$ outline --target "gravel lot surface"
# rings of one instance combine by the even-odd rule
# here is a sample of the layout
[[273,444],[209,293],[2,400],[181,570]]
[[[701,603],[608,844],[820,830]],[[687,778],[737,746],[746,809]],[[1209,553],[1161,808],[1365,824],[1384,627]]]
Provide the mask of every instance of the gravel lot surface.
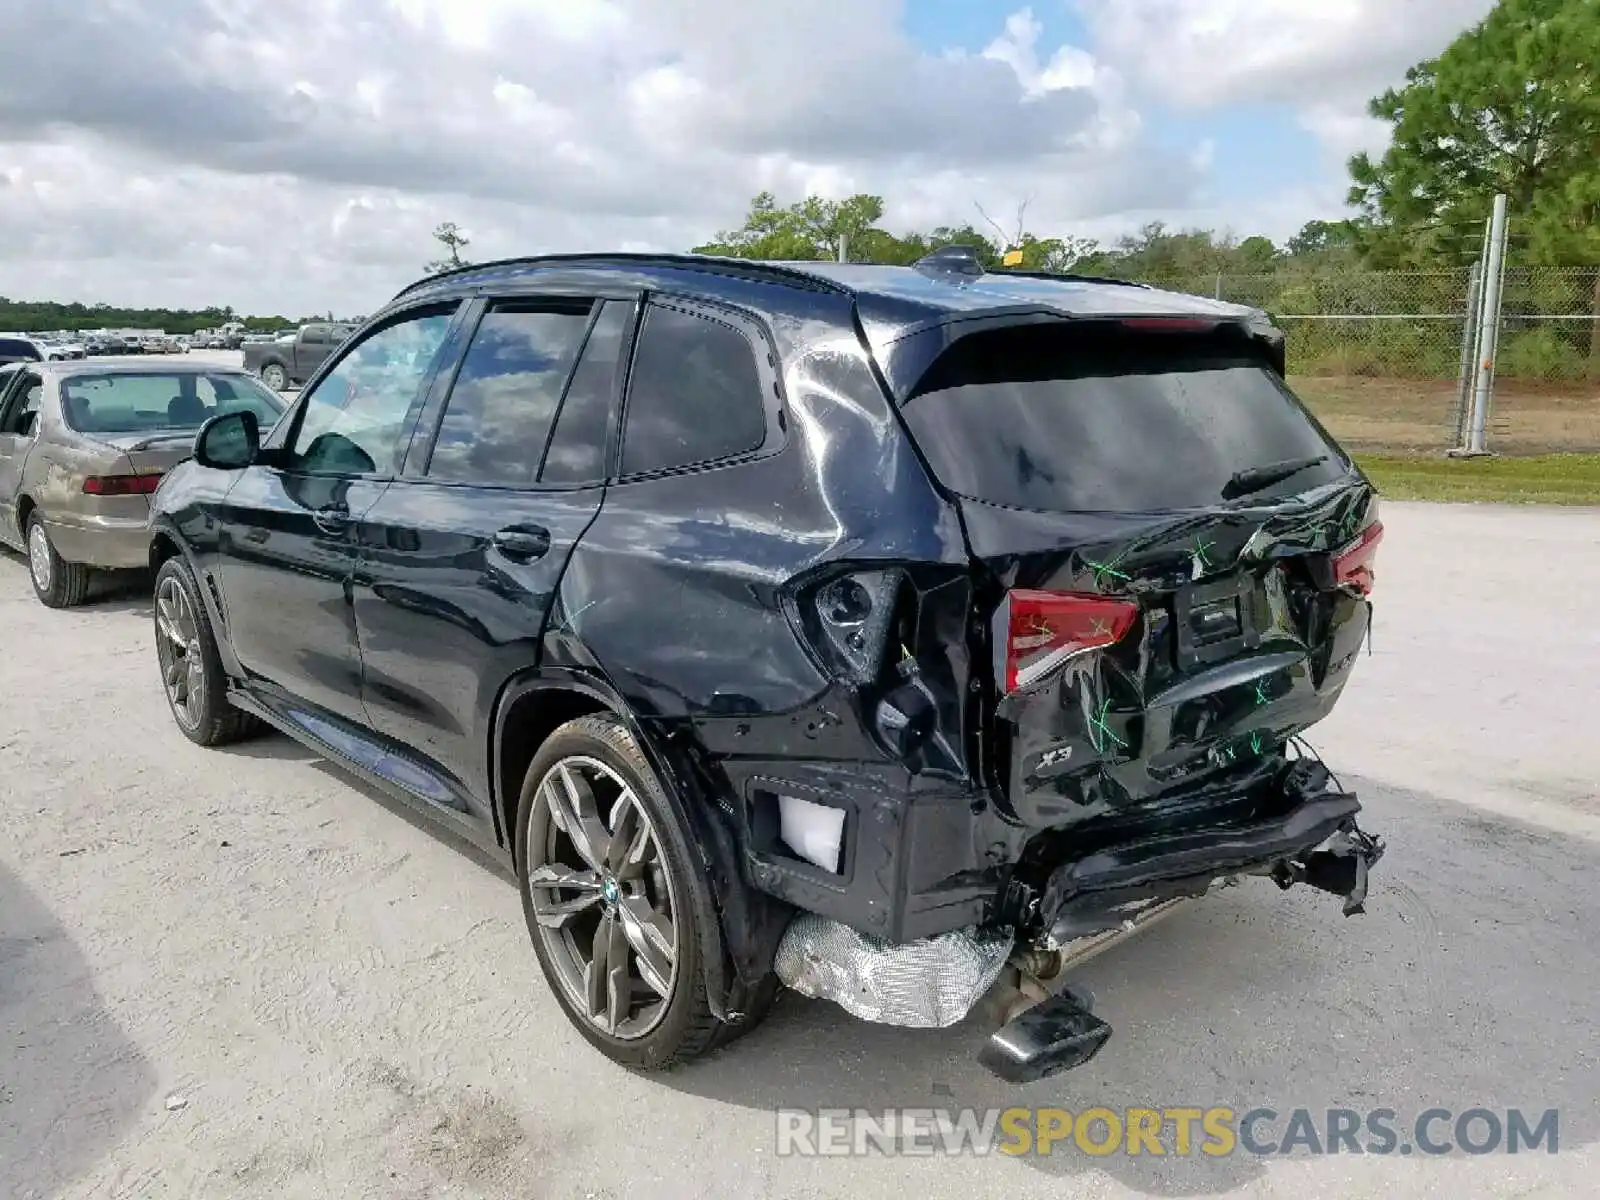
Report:
[[[64,614],[37,605],[18,557],[0,559],[0,1197],[560,1197],[1100,1197],[1121,1196],[1467,1197],[1592,1195],[1600,1135],[1595,996],[1600,993],[1600,735],[1594,731],[1600,640],[1590,607],[1600,592],[1600,512],[1448,508],[1388,505],[1373,654],[1315,743],[1368,804],[1367,826],[1390,840],[1365,917],[1343,919],[1333,898],[1255,881],[1194,906],[1080,968],[1118,1034],[1088,1068],[1021,1089],[1005,1088],[975,1065],[978,1029],[930,1033],[866,1026],[827,1004],[787,996],[763,1029],[710,1060],[665,1076],[634,1076],[607,1063],[568,1028],[537,971],[512,883],[474,855],[280,736],[221,752],[196,749],[173,726],[156,679],[149,603],[136,585]],[[805,1159],[776,1156],[774,1108],[1010,1105],[1394,1108],[1405,1122],[1428,1107],[1561,1109],[1559,1155],[1089,1158],[1068,1146],[1049,1157]]]

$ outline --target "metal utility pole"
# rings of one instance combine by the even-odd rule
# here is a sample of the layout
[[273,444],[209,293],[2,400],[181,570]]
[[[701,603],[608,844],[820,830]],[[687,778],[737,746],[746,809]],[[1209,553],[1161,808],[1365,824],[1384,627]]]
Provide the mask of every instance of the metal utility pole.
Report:
[[1485,269],[1483,302],[1479,314],[1479,327],[1477,371],[1468,438],[1464,453],[1469,456],[1486,455],[1485,438],[1488,411],[1492,398],[1495,360],[1501,313],[1501,303],[1505,262],[1507,197],[1501,193],[1495,197],[1492,213],[1488,258]]
[[1484,275],[1484,259],[1487,253],[1488,225],[1486,220],[1485,227],[1484,249],[1469,270],[1458,375],[1458,390],[1454,416],[1453,447],[1465,447],[1475,386],[1477,354],[1477,341]]
[[849,262],[847,252],[848,248],[847,235],[840,232],[838,239],[838,262],[845,263]]

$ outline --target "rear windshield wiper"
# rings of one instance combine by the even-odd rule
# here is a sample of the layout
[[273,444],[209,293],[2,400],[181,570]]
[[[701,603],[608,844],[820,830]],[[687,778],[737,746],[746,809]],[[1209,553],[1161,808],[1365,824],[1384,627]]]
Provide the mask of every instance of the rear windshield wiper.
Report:
[[1330,456],[1322,455],[1291,459],[1241,470],[1233,474],[1222,489],[1222,498],[1230,500],[1259,491],[1311,467],[1327,462]]

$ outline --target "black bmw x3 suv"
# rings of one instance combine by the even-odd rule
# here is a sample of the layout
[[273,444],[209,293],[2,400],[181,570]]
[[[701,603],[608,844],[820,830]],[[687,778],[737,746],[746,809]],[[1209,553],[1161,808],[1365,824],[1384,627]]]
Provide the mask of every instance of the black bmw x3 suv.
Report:
[[[213,419],[153,498],[156,648],[167,696],[181,731],[208,746],[274,726],[484,846],[516,871],[534,948],[554,993],[577,1029],[617,1062],[650,1068],[690,1058],[754,1025],[783,984],[879,1021],[947,1026],[998,980],[1048,982],[1075,948],[1244,876],[1321,888],[1359,912],[1382,842],[1357,828],[1358,805],[1297,736],[1333,708],[1367,634],[1379,524],[1373,487],[1284,384],[1284,337],[1263,312],[1116,281],[988,272],[955,247],[907,268],[609,254],[517,260],[469,267],[413,284],[339,348],[270,431],[242,411]],[[1111,1032],[1074,987],[1048,986],[1012,1009],[983,1058],[1002,1077],[1024,1080],[1086,1060]]]

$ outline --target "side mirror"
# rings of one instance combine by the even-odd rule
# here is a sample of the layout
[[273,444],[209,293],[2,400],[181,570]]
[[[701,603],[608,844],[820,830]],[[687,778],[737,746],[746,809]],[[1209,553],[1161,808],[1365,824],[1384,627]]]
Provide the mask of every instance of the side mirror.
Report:
[[201,428],[196,436],[194,458],[199,466],[222,470],[238,470],[249,466],[255,461],[260,449],[260,434],[258,420],[251,410],[240,410],[212,417]]

